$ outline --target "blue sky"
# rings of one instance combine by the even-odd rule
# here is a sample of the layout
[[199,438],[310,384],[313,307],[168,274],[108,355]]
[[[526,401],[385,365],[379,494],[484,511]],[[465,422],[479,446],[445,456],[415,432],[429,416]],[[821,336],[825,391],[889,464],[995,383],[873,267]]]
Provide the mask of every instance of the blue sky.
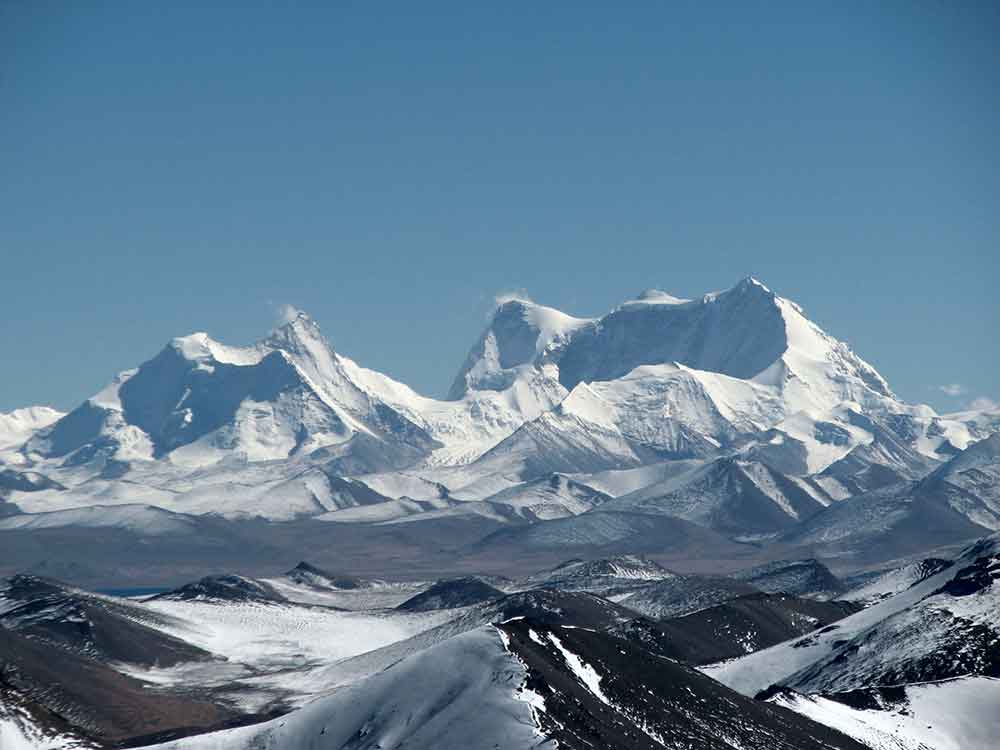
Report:
[[102,387],[114,373],[152,357],[169,338],[202,329],[229,343],[247,343],[266,333],[284,303],[304,309],[317,319],[336,348],[431,395],[443,395],[501,291],[524,288],[536,300],[579,315],[599,314],[652,285],[684,297],[726,287],[749,273],[801,304],[812,318],[874,364],[904,398],[952,411],[979,397],[1000,401],[997,287],[1000,251],[1000,7],[993,3],[886,2],[880,3],[346,3],[64,3],[23,1],[0,4],[0,351],[0,411],[37,402],[68,408]]

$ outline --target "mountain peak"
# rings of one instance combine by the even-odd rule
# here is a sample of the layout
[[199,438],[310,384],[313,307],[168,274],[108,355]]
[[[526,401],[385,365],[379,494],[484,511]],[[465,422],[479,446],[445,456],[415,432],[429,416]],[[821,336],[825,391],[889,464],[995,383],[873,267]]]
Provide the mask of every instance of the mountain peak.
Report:
[[502,391],[511,386],[516,378],[516,369],[524,365],[534,364],[555,343],[566,339],[576,330],[590,323],[589,319],[575,318],[554,308],[544,306],[523,298],[511,297],[499,302],[487,328],[469,354],[449,392],[449,399],[459,399],[470,389]]
[[773,294],[772,290],[752,275],[748,275],[740,280],[735,286],[734,289],[750,289],[754,288],[762,290],[768,293]]
[[629,301],[650,304],[656,304],[675,305],[688,303],[690,300],[677,297],[657,288],[649,288],[640,293],[635,300]]
[[947,477],[971,469],[975,469],[990,465],[996,466],[1000,461],[1000,432],[990,435],[986,438],[970,444],[965,450],[960,452],[935,471],[935,475]]
[[494,298],[496,309],[499,309],[509,305],[528,307],[537,304],[527,294],[516,292],[497,294]]
[[196,332],[186,336],[176,337],[171,340],[168,345],[180,354],[185,358],[191,360],[197,360],[209,358],[214,358],[212,350],[212,346],[215,342],[204,332]]
[[283,322],[278,328],[299,327],[313,327],[318,328],[318,325],[315,321],[309,314],[302,310],[294,310]]
[[304,352],[314,352],[325,349],[332,353],[333,348],[323,335],[318,323],[306,313],[302,311],[296,311],[286,321],[271,332],[272,333],[258,344],[258,348],[273,349],[280,349],[292,354],[300,354]]
[[309,314],[301,310],[295,310],[282,321],[272,332],[271,336],[283,332],[319,331],[319,325]]

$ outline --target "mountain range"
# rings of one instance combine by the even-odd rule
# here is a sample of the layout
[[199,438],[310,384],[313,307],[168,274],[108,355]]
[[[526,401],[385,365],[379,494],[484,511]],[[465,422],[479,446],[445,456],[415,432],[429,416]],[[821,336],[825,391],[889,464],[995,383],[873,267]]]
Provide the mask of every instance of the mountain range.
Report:
[[[781,561],[721,577],[680,574],[637,554],[590,560],[573,559],[522,577],[472,576],[435,581],[386,581],[347,576],[305,562],[265,580],[237,574],[209,576],[154,595],[122,597],[94,593],[29,574],[0,579],[0,742],[17,750],[132,747],[246,749],[470,748],[748,748],[910,750],[987,750],[996,738],[1000,658],[997,621],[1000,602],[1000,535],[993,534],[963,548],[953,560],[929,559],[849,579],[838,578],[816,560]],[[795,588],[800,594],[765,592],[769,588]]]
[[[356,534],[365,539],[404,538],[414,557],[439,560],[441,571],[468,563],[502,570],[516,552],[540,564],[578,554],[631,552],[753,562],[800,557],[835,558],[841,568],[869,566],[956,545],[1000,528],[1000,410],[940,415],[928,406],[903,403],[873,366],[810,321],[801,307],[748,277],[727,290],[687,301],[653,289],[597,318],[576,318],[524,299],[504,299],[458,371],[445,400],[431,399],[340,354],[303,312],[251,346],[227,346],[201,332],[174,339],[151,359],[114,377],[105,388],[66,414],[38,406],[0,416],[0,537],[9,540],[9,572],[37,565],[88,565],[70,552],[83,530],[119,530],[131,540],[151,540],[168,559],[208,527],[233,538],[232,553],[246,563],[252,552],[236,552],[261,523],[284,527],[258,546],[258,560],[273,563],[305,538]],[[60,552],[39,541],[58,532],[69,546]],[[452,542],[445,553],[436,544],[444,534]]]

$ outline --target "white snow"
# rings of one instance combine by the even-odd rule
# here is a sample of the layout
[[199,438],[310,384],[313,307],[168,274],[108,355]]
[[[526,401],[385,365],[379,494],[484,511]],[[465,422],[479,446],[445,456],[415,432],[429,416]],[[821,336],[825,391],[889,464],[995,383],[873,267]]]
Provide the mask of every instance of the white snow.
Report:
[[639,366],[621,378],[611,381],[598,381],[577,385],[560,406],[561,412],[649,444],[670,447],[675,444],[677,427],[682,426],[718,441],[725,441],[740,432],[758,431],[774,425],[783,415],[783,408],[776,391],[767,387],[716,373],[701,371],[675,364]]
[[[846,642],[864,633],[871,633],[882,623],[897,615],[904,615],[918,603],[934,606],[934,602],[943,602],[944,598],[938,597],[922,601],[948,581],[965,565],[972,560],[961,559],[952,566],[889,598],[875,604],[835,623],[831,627],[731,660],[699,668],[703,672],[745,695],[752,696],[771,685],[780,683],[809,666],[829,657],[835,650],[834,641]],[[948,606],[962,616],[974,619],[997,617],[997,597],[993,596],[964,597],[972,602],[962,603],[961,598],[947,597]],[[896,658],[892,643],[876,644],[868,663],[874,660]],[[914,648],[913,644],[899,641],[899,648]],[[925,647],[933,648],[932,642]]]
[[226,668],[210,668],[202,664],[186,664],[167,669],[124,668],[135,677],[166,685],[190,682],[194,673],[225,691],[234,699],[253,709],[276,691],[289,691],[292,703],[299,704],[324,688],[309,677],[311,672],[326,665],[400,641],[441,624],[457,616],[454,610],[415,613],[392,611],[341,611],[322,606],[252,602],[215,602],[160,599],[140,604],[143,608],[168,618],[151,618],[146,624],[227,659]]
[[19,446],[25,442],[36,432],[52,424],[65,415],[61,412],[46,406],[33,406],[14,410],[7,413],[0,413],[0,451]]
[[498,750],[525,750],[529,748],[554,748],[553,743],[543,743],[538,736],[530,696],[517,695],[526,678],[522,664],[505,649],[496,629],[488,626],[453,638],[400,661],[382,672],[277,719],[261,724],[198,736],[154,746],[166,750],[316,750],[350,746],[361,740],[365,746],[391,750],[404,747],[461,750],[485,746]]
[[[1000,427],[1000,417],[980,411],[940,417],[927,407],[898,402],[872,367],[805,318],[799,305],[774,295],[756,279],[746,279],[731,290],[688,302],[654,289],[623,306],[647,305],[656,314],[673,314],[667,307],[726,305],[747,291],[765,315],[779,314],[788,346],[778,359],[752,378],[738,378],[670,362],[643,365],[611,381],[581,382],[569,393],[559,381],[559,353],[578,332],[601,324],[601,319],[576,318],[524,300],[513,302],[528,334],[527,361],[503,370],[493,327],[484,334],[482,356],[471,364],[472,386],[456,401],[433,400],[382,374],[365,368],[331,348],[312,319],[300,313],[265,339],[249,347],[227,346],[200,332],[172,340],[169,347],[212,378],[220,365],[251,369],[278,355],[298,380],[271,400],[247,397],[225,424],[156,458],[152,438],[125,418],[119,392],[137,370],[127,370],[89,401],[103,411],[94,439],[115,445],[112,458],[130,463],[127,477],[108,480],[97,475],[101,463],[64,466],[62,456],[44,460],[45,428],[61,414],[43,407],[0,415],[0,463],[36,462],[31,468],[69,487],[68,491],[12,492],[9,499],[26,512],[37,513],[92,505],[147,504],[185,513],[288,520],[308,515],[352,523],[404,522],[428,512],[435,516],[476,515],[502,520],[495,506],[452,507],[441,495],[464,501],[499,501],[520,479],[521,470],[539,455],[566,462],[557,468],[583,484],[616,497],[671,478],[686,465],[647,468],[651,451],[687,450],[692,439],[700,453],[761,449],[794,456],[811,475],[875,438],[852,420],[851,412],[904,419],[915,430],[911,447],[939,461],[936,449],[946,440],[960,448]],[[309,455],[320,449],[351,452],[352,439],[390,440],[398,418],[441,444],[405,472],[379,471],[361,479],[394,503],[360,508],[335,496],[319,475],[300,478],[307,468],[325,459]],[[555,518],[590,510],[587,500],[536,501],[525,494],[508,503],[522,515]],[[848,489],[834,478],[791,478],[821,505],[847,497]],[[767,475],[748,464],[759,487],[791,518],[797,513]],[[172,413],[179,425],[199,425],[188,387]],[[991,526],[1000,524],[1000,495],[988,497],[996,512],[967,511],[974,521]],[[824,421],[841,430],[846,441],[819,440],[816,427]],[[775,430],[765,445],[746,438],[767,429]],[[480,388],[474,382],[479,376],[501,376],[500,381]],[[711,347],[732,347],[721,330]],[[377,415],[391,414],[387,428]],[[15,451],[27,439],[30,452]]]
[[212,339],[207,333],[197,332],[187,336],[174,338],[169,345],[187,359],[205,363],[207,367],[211,367],[211,362],[215,362],[245,366],[258,364],[265,353],[255,347],[236,347],[226,345]]
[[889,707],[885,710],[856,709],[820,696],[778,695],[773,702],[796,711],[818,722],[834,728],[877,750],[995,750],[1000,733],[1000,680],[986,677],[970,677],[941,682],[907,686],[906,691],[907,704],[897,708]]
[[862,585],[838,596],[842,600],[862,602],[867,605],[881,600],[905,590],[925,577],[925,564],[922,560],[885,571]]
[[546,635],[561,653],[566,663],[579,680],[586,686],[588,690],[604,703],[610,705],[610,701],[600,688],[601,677],[591,665],[585,662],[577,655],[565,647],[560,639],[553,633],[547,633]]
[[14,706],[0,706],[0,750],[70,750],[97,747],[93,744],[70,736],[44,732],[32,722],[28,714]]
[[97,505],[43,513],[19,515],[0,519],[0,529],[36,529],[69,527],[96,528],[121,528],[140,534],[156,536],[172,533],[185,533],[193,530],[193,523],[184,516],[154,506],[126,504],[114,506]]
[[643,291],[636,299],[627,301],[621,306],[654,305],[682,305],[691,302],[691,300],[680,298],[658,289],[653,288]]

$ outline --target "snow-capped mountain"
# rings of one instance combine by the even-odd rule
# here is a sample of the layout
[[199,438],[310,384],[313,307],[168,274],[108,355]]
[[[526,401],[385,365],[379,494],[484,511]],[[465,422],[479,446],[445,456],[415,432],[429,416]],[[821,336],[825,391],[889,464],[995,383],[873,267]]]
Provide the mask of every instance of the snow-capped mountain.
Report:
[[326,343],[315,323],[302,314],[250,348],[221,345],[202,333],[174,339],[153,359],[118,376],[112,384],[29,441],[24,452],[77,465],[99,458],[122,461],[165,458],[182,465],[204,465],[231,454],[252,461],[283,459],[327,448],[332,456],[345,461],[364,450],[377,451],[382,463],[405,463],[430,450],[434,443],[431,435],[352,380],[349,365]]
[[796,390],[819,405],[828,406],[845,401],[866,401],[869,393],[891,398],[887,383],[870,366],[806,319],[797,305],[779,297],[750,276],[731,289],[694,300],[683,300],[653,289],[598,319],[575,319],[551,309],[518,300],[501,305],[495,319],[464,365],[451,392],[455,397],[468,388],[492,387],[512,377],[499,374],[530,364],[541,366],[550,362],[558,365],[558,379],[569,391],[581,382],[617,380],[640,366],[678,362],[696,370],[719,373],[733,378],[763,382],[786,381],[781,387]]
[[65,414],[49,407],[43,406],[33,406],[12,411],[8,413],[0,413],[0,452],[22,445],[36,432],[47,427],[62,418]]
[[[484,341],[507,342],[513,354],[506,358],[491,355],[489,346],[474,348],[452,393],[486,392],[498,383],[507,387],[528,372],[535,377],[555,377],[569,392],[557,406],[530,420],[472,464],[438,478],[456,488],[484,485],[497,490],[497,477],[531,479],[553,472],[590,474],[683,459],[735,456],[765,465],[757,473],[769,487],[799,483],[792,496],[806,495],[807,517],[821,505],[903,480],[916,480],[984,434],[988,420],[941,418],[926,406],[910,406],[898,400],[873,368],[806,319],[800,307],[779,297],[751,278],[730,290],[687,302],[652,291],[596,320],[563,319],[522,300],[498,310],[498,327],[484,333]],[[792,506],[788,497],[778,499],[780,505]],[[537,318],[560,322],[538,325]],[[778,472],[788,480],[766,478]]]
[[558,371],[552,364],[552,360],[567,342],[574,332],[594,321],[574,318],[552,308],[539,305],[527,300],[512,298],[500,302],[487,328],[469,353],[450,389],[448,397],[452,400],[461,399],[471,391],[506,391],[519,383],[532,382],[539,373],[558,379]]
[[696,466],[673,477],[620,497],[605,508],[610,509],[667,515],[686,519],[707,527],[739,535],[775,531],[794,526],[818,513],[831,503],[831,498],[817,484],[783,475],[762,462],[727,458],[720,458]]
[[[483,458],[483,470],[517,470],[525,479],[541,471],[575,471],[635,466],[657,460],[709,455],[725,449],[759,450],[784,471],[798,474],[815,473],[875,440],[880,430],[857,415],[878,414],[908,433],[905,439],[934,461],[945,440],[964,448],[970,437],[965,424],[944,425],[930,409],[901,404],[873,368],[805,318],[800,307],[776,295],[752,277],[727,291],[689,302],[651,291],[596,320],[572,319],[524,301],[507,302],[468,359],[451,391],[453,395],[511,386],[528,373],[556,378],[569,393],[556,408],[527,424]],[[765,439],[752,438],[772,429]]]
[[921,485],[935,487],[945,484],[961,491],[967,499],[963,501],[955,499],[953,507],[960,508],[973,520],[988,528],[995,529],[1000,528],[1000,433],[995,433],[990,436],[972,444],[923,480]]
[[[528,419],[553,406],[566,393],[555,383],[535,385],[527,374],[512,388],[445,402],[423,398],[404,385],[362,367],[333,349],[308,315],[300,314],[251,347],[225,346],[201,332],[172,340],[157,356],[137,368],[120,374],[111,384],[67,415],[35,415],[32,422],[27,409],[10,416],[9,441],[25,444],[22,452],[29,460],[56,459],[64,466],[96,462],[166,460],[178,466],[202,467],[233,457],[250,463],[312,456],[350,474],[414,464],[422,458],[432,463],[447,463],[480,453]],[[32,430],[20,427],[31,420]]]
[[[150,360],[116,377],[107,387],[66,415],[35,408],[4,417],[0,471],[0,513],[9,532],[35,533],[75,517],[92,524],[94,515],[41,516],[82,507],[151,506],[184,515],[293,522],[309,517],[335,525],[448,524],[468,530],[467,549],[482,553],[505,535],[476,546],[497,524],[515,528],[524,549],[550,545],[557,560],[593,544],[604,554],[650,551],[709,531],[706,547],[718,552],[731,540],[743,545],[780,543],[807,557],[832,539],[828,526],[865,527],[865,518],[893,519],[900,491],[922,494],[935,509],[948,495],[939,537],[952,544],[996,527],[998,478],[986,463],[943,466],[1000,426],[992,412],[938,416],[929,407],[901,402],[873,367],[807,319],[802,308],[750,277],[725,291],[685,301],[654,289],[598,318],[577,318],[520,298],[502,302],[454,379],[448,400],[435,400],[355,362],[328,344],[315,322],[302,313],[251,346],[228,346],[201,332],[173,340]],[[117,513],[132,531],[141,517],[154,529],[163,525],[146,510]]]
[[824,553],[843,555],[859,551],[862,560],[866,550],[892,551],[896,555],[910,554],[944,545],[953,544],[1000,529],[1000,505],[997,492],[1000,481],[1000,435],[996,435],[972,444],[923,479],[896,483],[846,499],[830,506],[787,533],[785,539],[788,543],[820,550]]

